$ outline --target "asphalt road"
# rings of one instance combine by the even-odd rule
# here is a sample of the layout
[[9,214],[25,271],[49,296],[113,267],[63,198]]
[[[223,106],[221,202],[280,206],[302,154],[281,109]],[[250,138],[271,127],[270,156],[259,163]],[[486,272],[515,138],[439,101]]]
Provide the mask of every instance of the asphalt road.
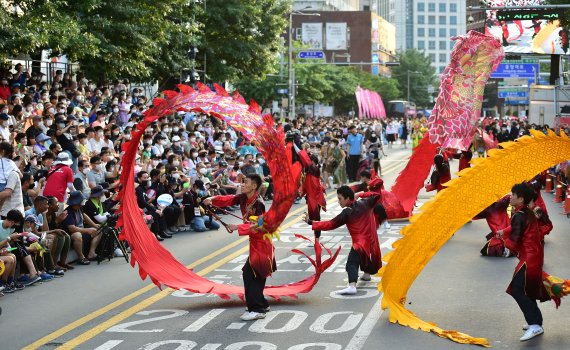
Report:
[[[93,266],[79,266],[62,278],[0,298],[4,312],[0,319],[0,349],[127,349],[265,350],[416,349],[465,349],[474,347],[454,343],[431,334],[391,324],[381,309],[376,277],[370,282],[360,282],[357,296],[341,297],[333,293],[348,283],[344,267],[350,246],[350,237],[344,227],[331,232],[323,232],[321,241],[329,247],[343,246],[335,264],[326,272],[311,293],[299,295],[298,299],[269,300],[272,308],[266,319],[245,323],[238,318],[244,312],[244,304],[237,298],[226,301],[212,295],[199,295],[181,291],[160,291],[148,281],[142,281],[135,270],[119,258]],[[570,345],[567,326],[570,318],[566,299],[558,311],[551,302],[542,304],[545,335],[526,343],[518,342],[524,320],[514,300],[504,292],[516,264],[516,259],[482,258],[479,253],[488,229],[484,221],[473,221],[460,230],[429,263],[408,293],[408,307],[423,319],[434,322],[447,329],[457,329],[475,336],[489,338],[495,349],[569,349]],[[192,232],[180,233],[163,243],[181,262],[193,267],[195,271],[217,281],[241,285],[241,267],[247,256],[247,242],[221,229],[216,232],[196,233]],[[310,253],[314,249],[292,235],[298,233],[310,236],[311,232],[301,220],[303,204],[294,205],[281,233],[282,240],[276,243],[278,270],[267,282],[274,285],[301,280],[312,273],[312,265],[304,258],[290,252],[294,247]],[[560,205],[552,203],[552,196],[546,193],[545,198],[555,229],[547,239],[545,270],[560,277],[570,277],[567,261],[570,238],[567,234],[569,220],[560,214]],[[385,181],[389,187],[405,164],[410,151],[393,148],[383,163]],[[393,242],[399,238],[399,230],[408,222],[397,222],[389,229],[379,229],[379,235],[383,253],[389,252]],[[328,191],[329,206],[322,219],[329,219],[340,212],[334,193]],[[420,193],[420,201],[427,201],[430,194]]]

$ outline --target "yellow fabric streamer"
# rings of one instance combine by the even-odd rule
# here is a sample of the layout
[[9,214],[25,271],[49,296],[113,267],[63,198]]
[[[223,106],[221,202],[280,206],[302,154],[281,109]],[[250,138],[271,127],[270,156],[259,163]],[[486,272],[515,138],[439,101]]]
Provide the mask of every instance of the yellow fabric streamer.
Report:
[[[490,347],[488,340],[484,338],[476,338],[460,332],[443,330],[434,324],[423,321],[404,307],[408,290],[425,266],[453,234],[476,215],[510,190],[513,185],[530,179],[545,169],[570,159],[570,138],[562,133],[560,137],[550,130],[548,135],[533,130],[532,136],[524,136],[516,141],[501,144],[505,149],[501,150],[495,149],[489,151],[490,157],[473,159],[472,163],[474,167],[465,169],[459,173],[460,177],[447,183],[448,188],[438,193],[435,198],[420,208],[420,213],[410,218],[411,224],[402,229],[403,238],[393,244],[395,250],[383,259],[390,262],[379,271],[382,278],[378,287],[383,293],[382,309],[389,308],[389,318],[391,322],[433,333],[459,343],[474,344]],[[461,203],[459,212],[457,203]]]
[[2,275],[3,274],[5,270],[5,266],[3,261],[0,260],[0,275]]

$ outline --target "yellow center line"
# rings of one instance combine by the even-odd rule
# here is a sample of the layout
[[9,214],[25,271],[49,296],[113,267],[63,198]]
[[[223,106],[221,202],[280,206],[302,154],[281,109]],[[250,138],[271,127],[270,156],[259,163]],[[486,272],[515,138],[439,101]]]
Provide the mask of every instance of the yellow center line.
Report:
[[[85,332],[61,346],[57,349],[71,349],[91,339],[105,330],[162,299],[170,294],[174,290],[168,288],[144,300],[93,328]],[[26,350],[36,349],[52,341],[98,317],[147,292],[155,288],[155,284],[150,284],[112,303],[81,318],[49,334],[21,349]],[[245,236],[232,243],[186,266],[188,268],[192,268],[202,264],[246,241],[249,237]],[[212,271],[245,252],[250,248],[246,245],[237,251],[196,273],[202,276]],[[281,231],[302,220],[302,216],[297,216],[281,226]],[[289,213],[288,218],[293,217],[307,208],[303,206]],[[331,204],[334,200],[336,196],[336,190],[325,197],[330,200],[326,203]],[[400,166],[396,164],[388,170],[383,171],[384,176],[396,170]]]

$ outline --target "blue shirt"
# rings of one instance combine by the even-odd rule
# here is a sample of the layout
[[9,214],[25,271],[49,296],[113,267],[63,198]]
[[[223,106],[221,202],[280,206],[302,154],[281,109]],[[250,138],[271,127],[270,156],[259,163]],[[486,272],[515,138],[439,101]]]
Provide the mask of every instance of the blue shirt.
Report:
[[363,136],[360,134],[352,135],[354,134],[350,133],[347,138],[346,142],[349,146],[349,155],[360,155],[361,153],[361,146],[363,143]]

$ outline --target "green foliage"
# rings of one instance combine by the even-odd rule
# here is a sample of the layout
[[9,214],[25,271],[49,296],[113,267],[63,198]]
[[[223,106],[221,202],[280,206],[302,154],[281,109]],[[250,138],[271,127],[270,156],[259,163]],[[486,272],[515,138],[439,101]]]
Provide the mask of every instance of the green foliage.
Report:
[[[415,49],[405,51],[399,51],[396,56],[398,61],[400,62],[400,66],[393,67],[392,71],[392,75],[398,82],[398,84],[403,93],[403,98],[407,100],[408,80],[408,73],[409,71],[410,93],[410,100],[415,102],[417,106],[429,106],[430,102],[430,96],[428,92],[428,85],[434,85],[436,69],[431,66],[431,62],[428,55]],[[417,73],[410,73],[412,72],[419,72]]]
[[[192,0],[124,0],[120,1],[102,0],[62,1],[39,0],[7,0],[0,7],[0,54],[0,58],[13,57],[23,53],[37,58],[42,50],[51,50],[52,56],[65,55],[72,61],[78,63],[88,76],[100,79],[129,78],[135,81],[163,80],[179,74],[182,68],[206,68],[208,76],[214,81],[221,81],[239,76],[261,76],[271,67],[278,51],[282,46],[280,36],[286,24],[285,14],[289,9],[289,2],[284,0],[210,0],[206,3]],[[186,54],[191,44],[199,47],[200,55],[195,63]]]

